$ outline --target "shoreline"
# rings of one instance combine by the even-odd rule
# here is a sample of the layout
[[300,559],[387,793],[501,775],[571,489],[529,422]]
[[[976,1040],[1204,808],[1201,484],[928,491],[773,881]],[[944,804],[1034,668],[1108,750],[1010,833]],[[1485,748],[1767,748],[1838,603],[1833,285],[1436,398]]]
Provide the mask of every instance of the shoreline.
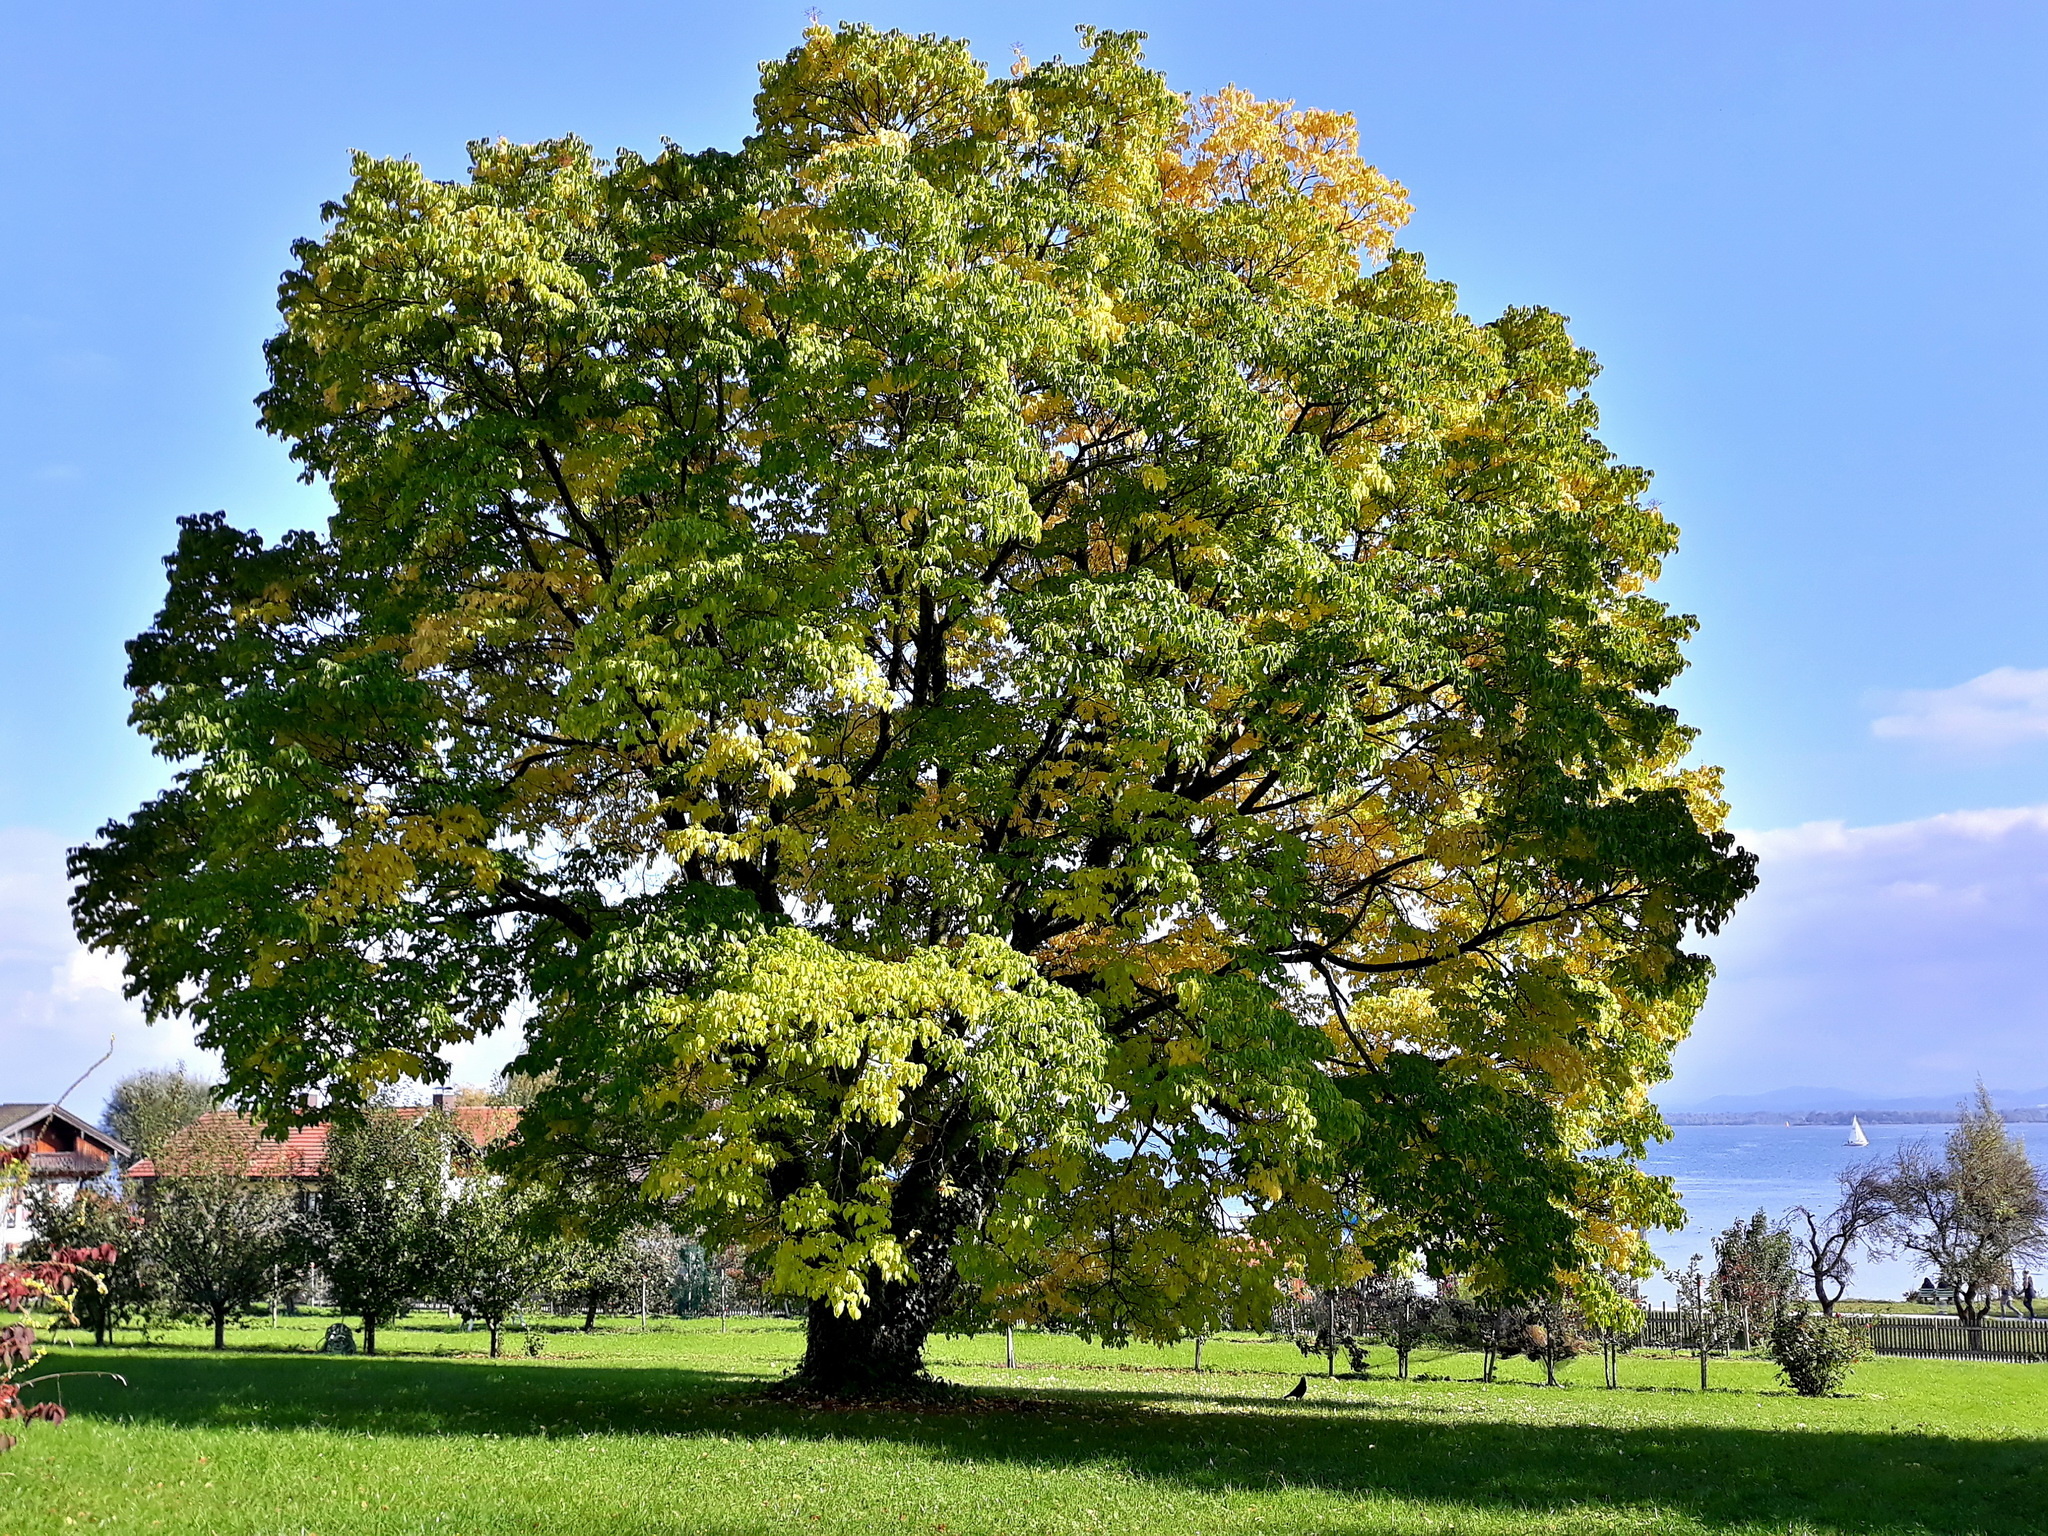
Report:
[[[1663,1117],[1671,1126],[1724,1125],[1768,1125],[1772,1124],[1846,1126],[1858,1118],[1866,1125],[1951,1125],[1958,1122],[1955,1110],[1845,1110],[1785,1111],[1663,1112]],[[1998,1111],[2007,1124],[2048,1123],[2048,1107],[2025,1107]]]

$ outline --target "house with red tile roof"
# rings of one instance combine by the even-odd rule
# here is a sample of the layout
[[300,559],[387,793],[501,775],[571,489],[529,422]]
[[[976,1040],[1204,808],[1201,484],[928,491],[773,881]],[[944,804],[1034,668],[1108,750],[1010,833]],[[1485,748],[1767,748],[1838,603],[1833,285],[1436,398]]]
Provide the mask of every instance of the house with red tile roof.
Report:
[[84,1185],[107,1175],[116,1160],[131,1151],[125,1143],[57,1103],[0,1103],[0,1148],[27,1155],[27,1183],[15,1188],[0,1188],[0,1257],[7,1257],[35,1235],[28,1218],[27,1197],[35,1189],[50,1189],[66,1202]]
[[[282,1141],[268,1136],[256,1122],[231,1110],[211,1111],[173,1137],[157,1157],[143,1159],[126,1170],[125,1177],[140,1181],[145,1190],[153,1179],[217,1171],[222,1147],[230,1149],[246,1178],[288,1180],[310,1186],[328,1173],[327,1148],[332,1125],[325,1122],[293,1129]],[[395,1112],[410,1119],[436,1112],[448,1116],[458,1139],[477,1152],[509,1137],[518,1123],[517,1107],[488,1105],[449,1105],[438,1096],[434,1105],[402,1108]],[[462,1173],[461,1160],[454,1172]]]

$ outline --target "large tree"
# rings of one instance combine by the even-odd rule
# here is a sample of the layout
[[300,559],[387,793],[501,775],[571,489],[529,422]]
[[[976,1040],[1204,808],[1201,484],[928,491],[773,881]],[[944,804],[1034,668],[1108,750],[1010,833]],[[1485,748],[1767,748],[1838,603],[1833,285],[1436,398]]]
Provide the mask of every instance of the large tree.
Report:
[[1998,1289],[2011,1284],[2013,1267],[2048,1255],[2048,1188],[2021,1141],[2010,1134],[1981,1081],[1973,1104],[1965,1103],[1938,1153],[1923,1141],[1906,1144],[1893,1157],[1887,1182],[1890,1209],[1889,1236],[1896,1246],[1924,1260],[1945,1287],[1952,1288],[1954,1313],[1966,1325],[1972,1350],[1982,1348],[1982,1323],[1994,1304]]
[[1663,690],[1691,625],[1645,594],[1676,534],[1595,436],[1591,359],[1543,309],[1476,324],[1392,237],[1409,212],[1402,190],[1360,159],[1352,119],[1227,92],[1191,102],[1142,65],[1135,34],[1084,33],[1084,56],[992,77],[955,41],[817,26],[764,76],[743,149],[597,158],[581,141],[476,144],[465,181],[370,157],[284,279],[263,419],[337,502],[329,527],[267,543],[214,515],[184,524],[160,621],[130,647],[137,723],[180,768],[173,788],[75,854],[80,932],[126,955],[130,988],[157,1014],[188,1009],[240,1099],[288,1122],[316,1087],[344,1112],[398,1076],[437,1076],[445,1047],[517,1017],[538,1091],[502,1167],[611,1191],[771,1257],[771,1284],[809,1302],[808,1378],[838,1391],[907,1380],[935,1322],[979,1305],[1114,1337],[1195,1334],[1268,1301],[1281,1268],[1325,1282],[1412,1257],[1526,1293],[1644,1255],[1636,1229],[1675,1215],[1669,1189],[1631,1164],[1661,1125],[1645,1096],[1697,1006],[1709,968],[1683,942],[1721,922],[1752,878]]

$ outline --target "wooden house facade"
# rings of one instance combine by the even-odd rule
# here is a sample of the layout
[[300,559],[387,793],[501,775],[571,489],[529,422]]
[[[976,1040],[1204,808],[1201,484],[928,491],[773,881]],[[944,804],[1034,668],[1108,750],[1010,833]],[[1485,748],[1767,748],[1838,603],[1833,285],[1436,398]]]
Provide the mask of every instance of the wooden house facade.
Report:
[[0,1188],[0,1257],[10,1256],[35,1235],[29,1216],[28,1195],[36,1189],[51,1191],[62,1201],[71,1200],[82,1186],[106,1177],[131,1149],[108,1132],[58,1104],[21,1102],[0,1104],[0,1147],[27,1154],[27,1182],[17,1186]]

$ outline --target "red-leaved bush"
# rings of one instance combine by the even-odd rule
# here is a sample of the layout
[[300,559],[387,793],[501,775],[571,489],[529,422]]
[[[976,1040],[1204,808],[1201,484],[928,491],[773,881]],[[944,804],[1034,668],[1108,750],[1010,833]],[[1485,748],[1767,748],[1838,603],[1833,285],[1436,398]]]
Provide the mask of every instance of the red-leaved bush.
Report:
[[[24,1392],[49,1379],[25,1376],[41,1356],[34,1327],[25,1318],[31,1305],[50,1306],[68,1318],[71,1298],[81,1284],[102,1284],[95,1268],[113,1264],[118,1251],[110,1245],[89,1248],[59,1249],[47,1260],[31,1262],[0,1261],[0,1308],[14,1312],[20,1320],[0,1326],[0,1423],[44,1421],[54,1425],[63,1423],[67,1410],[57,1401],[25,1401]],[[0,1452],[11,1450],[19,1438],[0,1429]]]

